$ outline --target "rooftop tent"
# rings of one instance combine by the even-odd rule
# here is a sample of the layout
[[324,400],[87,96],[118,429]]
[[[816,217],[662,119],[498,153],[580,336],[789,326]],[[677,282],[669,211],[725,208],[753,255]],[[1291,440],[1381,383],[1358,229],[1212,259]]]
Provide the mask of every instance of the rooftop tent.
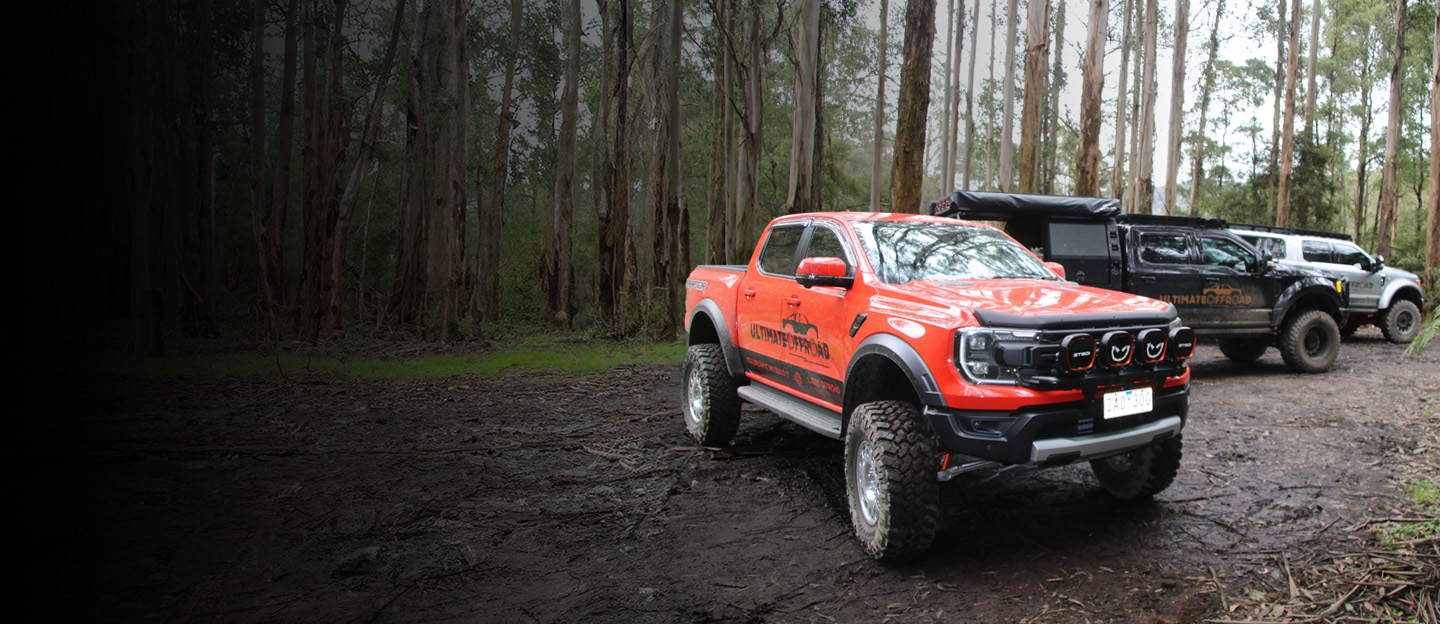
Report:
[[988,192],[962,191],[956,190],[947,197],[931,203],[931,212],[935,215],[973,220],[1008,221],[1017,217],[1057,217],[1102,218],[1114,217],[1123,213],[1119,199]]

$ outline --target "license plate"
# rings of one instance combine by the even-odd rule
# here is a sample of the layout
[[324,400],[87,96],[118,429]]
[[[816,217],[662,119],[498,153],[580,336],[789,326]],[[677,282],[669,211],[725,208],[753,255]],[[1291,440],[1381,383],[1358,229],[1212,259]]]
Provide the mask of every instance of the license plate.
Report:
[[1143,387],[1130,390],[1114,392],[1103,395],[1104,407],[1104,418],[1108,419],[1148,412],[1153,409],[1153,392],[1151,387]]

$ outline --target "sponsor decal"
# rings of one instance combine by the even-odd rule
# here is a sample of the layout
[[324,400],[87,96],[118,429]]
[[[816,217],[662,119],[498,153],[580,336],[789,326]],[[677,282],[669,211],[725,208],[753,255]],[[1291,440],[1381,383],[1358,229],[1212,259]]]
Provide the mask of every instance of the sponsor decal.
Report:
[[1145,344],[1145,355],[1147,360],[1158,360],[1164,352],[1164,342],[1159,343]]
[[843,401],[843,383],[836,379],[809,371],[788,363],[747,350],[742,349],[742,358],[748,372],[777,382],[828,402],[838,404]]
[[1111,347],[1111,359],[1115,362],[1122,362],[1128,360],[1131,347],[1130,345],[1115,345]]
[[1253,299],[1251,295],[1246,294],[1240,289],[1227,284],[1217,283],[1206,287],[1199,295],[1160,295],[1158,299],[1177,305],[1217,307],[1241,307],[1250,305]]
[[796,326],[788,318],[779,330],[754,323],[750,324],[749,331],[751,339],[776,345],[802,357],[823,359],[828,361],[830,357],[829,345],[818,339],[818,328],[805,322],[807,327],[816,331],[817,339],[796,332]]

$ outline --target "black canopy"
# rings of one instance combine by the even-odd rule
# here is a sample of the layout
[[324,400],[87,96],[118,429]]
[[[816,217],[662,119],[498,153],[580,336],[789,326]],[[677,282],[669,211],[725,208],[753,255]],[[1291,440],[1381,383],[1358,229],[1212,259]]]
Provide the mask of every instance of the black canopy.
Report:
[[956,190],[947,197],[931,203],[931,212],[936,215],[974,220],[1007,221],[1019,217],[1059,217],[1104,218],[1117,216],[1123,213],[1119,199],[990,192],[962,191]]

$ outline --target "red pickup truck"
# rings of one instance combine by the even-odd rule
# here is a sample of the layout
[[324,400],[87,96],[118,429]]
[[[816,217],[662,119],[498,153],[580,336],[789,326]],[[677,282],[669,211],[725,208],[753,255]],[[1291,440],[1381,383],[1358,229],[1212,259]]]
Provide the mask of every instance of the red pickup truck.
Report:
[[683,368],[683,413],[688,431],[701,446],[727,445],[738,430],[742,402],[754,403],[821,434],[844,441],[847,491],[854,530],[866,553],[878,559],[904,558],[927,550],[937,531],[940,483],[970,470],[1049,467],[1088,460],[1103,488],[1122,499],[1148,497],[1168,487],[1178,470],[1189,401],[1189,358],[1194,353],[1194,332],[1180,325],[1173,305],[1144,297],[1066,282],[1061,266],[1043,262],[1004,233],[986,225],[941,217],[875,213],[817,213],[784,216],[769,223],[748,265],[701,265],[688,277],[686,295],[688,349]]

